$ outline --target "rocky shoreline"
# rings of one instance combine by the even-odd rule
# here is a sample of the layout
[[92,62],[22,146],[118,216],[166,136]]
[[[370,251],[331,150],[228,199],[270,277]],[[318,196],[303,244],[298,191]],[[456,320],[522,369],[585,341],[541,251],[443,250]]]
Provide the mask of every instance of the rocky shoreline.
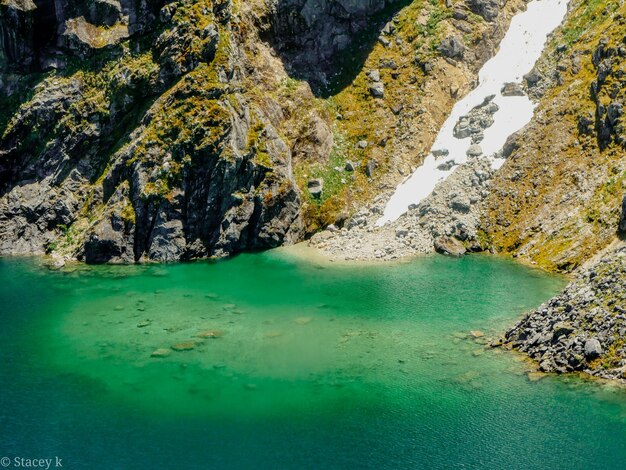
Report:
[[508,332],[503,339],[503,346],[521,351],[538,363],[541,371],[561,373],[582,372],[598,378],[617,380],[626,384],[626,245],[621,241],[618,246],[608,252],[599,260],[578,274],[563,292],[530,313]]
[[489,194],[489,182],[494,173],[488,160],[476,158],[461,166],[448,178],[437,186],[431,195],[419,204],[412,207],[396,221],[380,226],[376,224],[383,212],[384,205],[390,195],[384,194],[378,197],[371,207],[363,209],[354,215],[341,229],[331,226],[325,231],[315,235],[309,242],[313,246],[332,259],[355,260],[391,260],[436,252],[460,257],[467,252],[480,252],[488,248],[480,239],[480,204]]

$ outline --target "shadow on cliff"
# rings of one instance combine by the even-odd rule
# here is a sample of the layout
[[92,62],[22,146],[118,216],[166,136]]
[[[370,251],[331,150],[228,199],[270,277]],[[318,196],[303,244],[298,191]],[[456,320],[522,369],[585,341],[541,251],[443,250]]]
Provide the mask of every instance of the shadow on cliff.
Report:
[[263,37],[274,49],[283,62],[289,75],[294,79],[307,81],[316,97],[326,98],[335,95],[351,84],[363,68],[366,61],[386,26],[400,10],[412,3],[412,0],[392,0],[381,9],[373,14],[360,13],[352,15],[339,7],[336,2],[330,2],[329,11],[316,11],[313,21],[305,19],[302,13],[296,13],[294,5],[299,0],[279,0],[273,17],[269,19],[271,26],[264,32]]

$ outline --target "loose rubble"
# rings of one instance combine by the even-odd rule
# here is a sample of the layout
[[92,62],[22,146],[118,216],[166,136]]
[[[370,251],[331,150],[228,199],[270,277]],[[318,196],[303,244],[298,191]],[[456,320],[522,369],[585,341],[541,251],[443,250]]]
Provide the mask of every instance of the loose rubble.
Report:
[[603,379],[615,379],[626,383],[626,246],[622,246],[608,253],[599,261],[578,275],[561,294],[544,304],[528,315],[507,333],[503,341],[506,346],[525,352],[538,363],[541,371],[562,373],[573,372],[583,372]]

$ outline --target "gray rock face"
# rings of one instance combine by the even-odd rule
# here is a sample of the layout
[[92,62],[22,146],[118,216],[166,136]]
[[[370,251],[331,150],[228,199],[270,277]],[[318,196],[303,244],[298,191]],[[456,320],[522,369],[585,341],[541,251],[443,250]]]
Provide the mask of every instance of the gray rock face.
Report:
[[462,59],[465,52],[465,47],[462,41],[459,37],[455,36],[449,36],[442,41],[439,47],[439,50],[443,56],[453,59]]
[[619,226],[619,230],[623,232],[626,232],[626,194],[623,199],[622,204],[621,213]]
[[31,1],[13,1],[0,4],[0,70],[14,64],[18,69],[27,71],[32,69],[36,61],[35,52],[35,38],[34,34],[35,26],[35,15],[36,5]]
[[128,190],[128,185],[124,184],[118,188],[109,201],[109,206],[105,215],[92,230],[84,245],[84,258],[87,263],[96,264],[109,263],[113,264],[134,262],[133,240],[134,234],[134,225],[124,218],[121,210],[124,204],[130,205]]
[[[453,131],[456,138],[463,139],[471,136],[473,144],[479,144],[484,139],[483,131],[493,125],[495,121],[493,116],[499,109],[498,105],[493,102],[494,96],[488,96],[480,105],[475,107],[466,115],[460,118]],[[473,156],[478,148],[474,148]],[[483,154],[481,151],[478,155]]]
[[[374,43],[390,18],[385,17],[384,13],[391,9],[396,9],[410,2],[403,0],[271,0],[272,7],[267,22],[268,37],[273,41],[275,47],[289,62],[293,71],[317,86],[326,86],[337,71],[338,59],[352,47],[354,38],[358,36],[360,41],[364,41],[363,33],[373,31],[370,38]],[[388,33],[392,34],[392,28],[387,28]],[[359,46],[364,47],[362,42]]]
[[[149,55],[155,61],[132,70],[112,60],[116,73],[109,76],[103,96],[79,76],[46,78],[33,92],[32,96],[14,115],[10,125],[0,139],[0,254],[38,254],[51,251],[92,263],[124,263],[148,260],[165,261],[228,255],[245,250],[269,248],[301,239],[303,228],[300,216],[300,194],[292,175],[292,153],[273,126],[272,106],[261,111],[240,93],[242,54],[233,40],[218,79],[200,84],[187,76],[201,64],[210,65],[215,58],[218,34],[229,34],[227,0],[213,1],[213,10],[203,13],[214,22],[198,28],[174,19],[172,11],[164,8],[163,21],[178,21],[156,38]],[[53,15],[44,19],[56,25],[54,35],[65,30],[56,21],[80,14],[89,21],[120,26],[119,13],[137,28],[151,27],[150,17],[161,2],[100,0],[96,2],[55,1]],[[320,124],[315,134],[322,144],[332,148],[332,132]],[[57,35],[35,45],[49,48],[58,46]],[[2,47],[4,59],[15,43],[4,40]],[[12,67],[20,66],[18,55],[11,52]],[[168,120],[176,114],[176,127]],[[41,15],[44,9],[31,10]]]
[[475,13],[480,15],[488,21],[494,20],[498,15],[502,1],[500,0],[466,0],[466,2],[471,11]]
[[[612,141],[626,147],[626,114],[623,109],[626,101],[626,78],[623,73],[624,59],[626,52],[624,48],[610,47],[608,41],[603,39],[592,54],[592,61],[596,69],[597,77],[591,86],[591,97],[596,105],[595,126],[598,140],[602,148],[606,148]],[[579,127],[583,124],[579,118]]]
[[622,245],[583,272],[558,295],[529,314],[506,334],[505,342],[514,348],[524,352],[540,364],[542,371],[562,373],[580,371],[603,378],[618,379],[626,378],[623,373],[626,361],[626,246]]

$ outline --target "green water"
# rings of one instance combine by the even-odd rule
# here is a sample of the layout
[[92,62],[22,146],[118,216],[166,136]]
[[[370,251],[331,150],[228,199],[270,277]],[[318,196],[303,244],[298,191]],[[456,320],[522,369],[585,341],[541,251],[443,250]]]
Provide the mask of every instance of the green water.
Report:
[[[486,338],[499,334],[526,310],[533,308],[562,288],[564,281],[502,260],[478,256],[455,260],[432,256],[405,263],[373,266],[323,264],[298,260],[283,251],[246,255],[227,262],[163,266],[76,268],[54,273],[38,266],[38,261],[0,260],[0,378],[3,388],[0,398],[0,457],[63,458],[64,468],[265,469],[546,468],[583,469],[622,468],[626,453],[626,391],[573,378],[528,379],[528,365],[513,354],[484,347]],[[183,344],[194,349],[177,352],[170,347]],[[155,350],[167,351],[166,357],[150,357]],[[486,337],[477,339],[467,333],[480,330]],[[213,331],[216,338],[200,338]]]

